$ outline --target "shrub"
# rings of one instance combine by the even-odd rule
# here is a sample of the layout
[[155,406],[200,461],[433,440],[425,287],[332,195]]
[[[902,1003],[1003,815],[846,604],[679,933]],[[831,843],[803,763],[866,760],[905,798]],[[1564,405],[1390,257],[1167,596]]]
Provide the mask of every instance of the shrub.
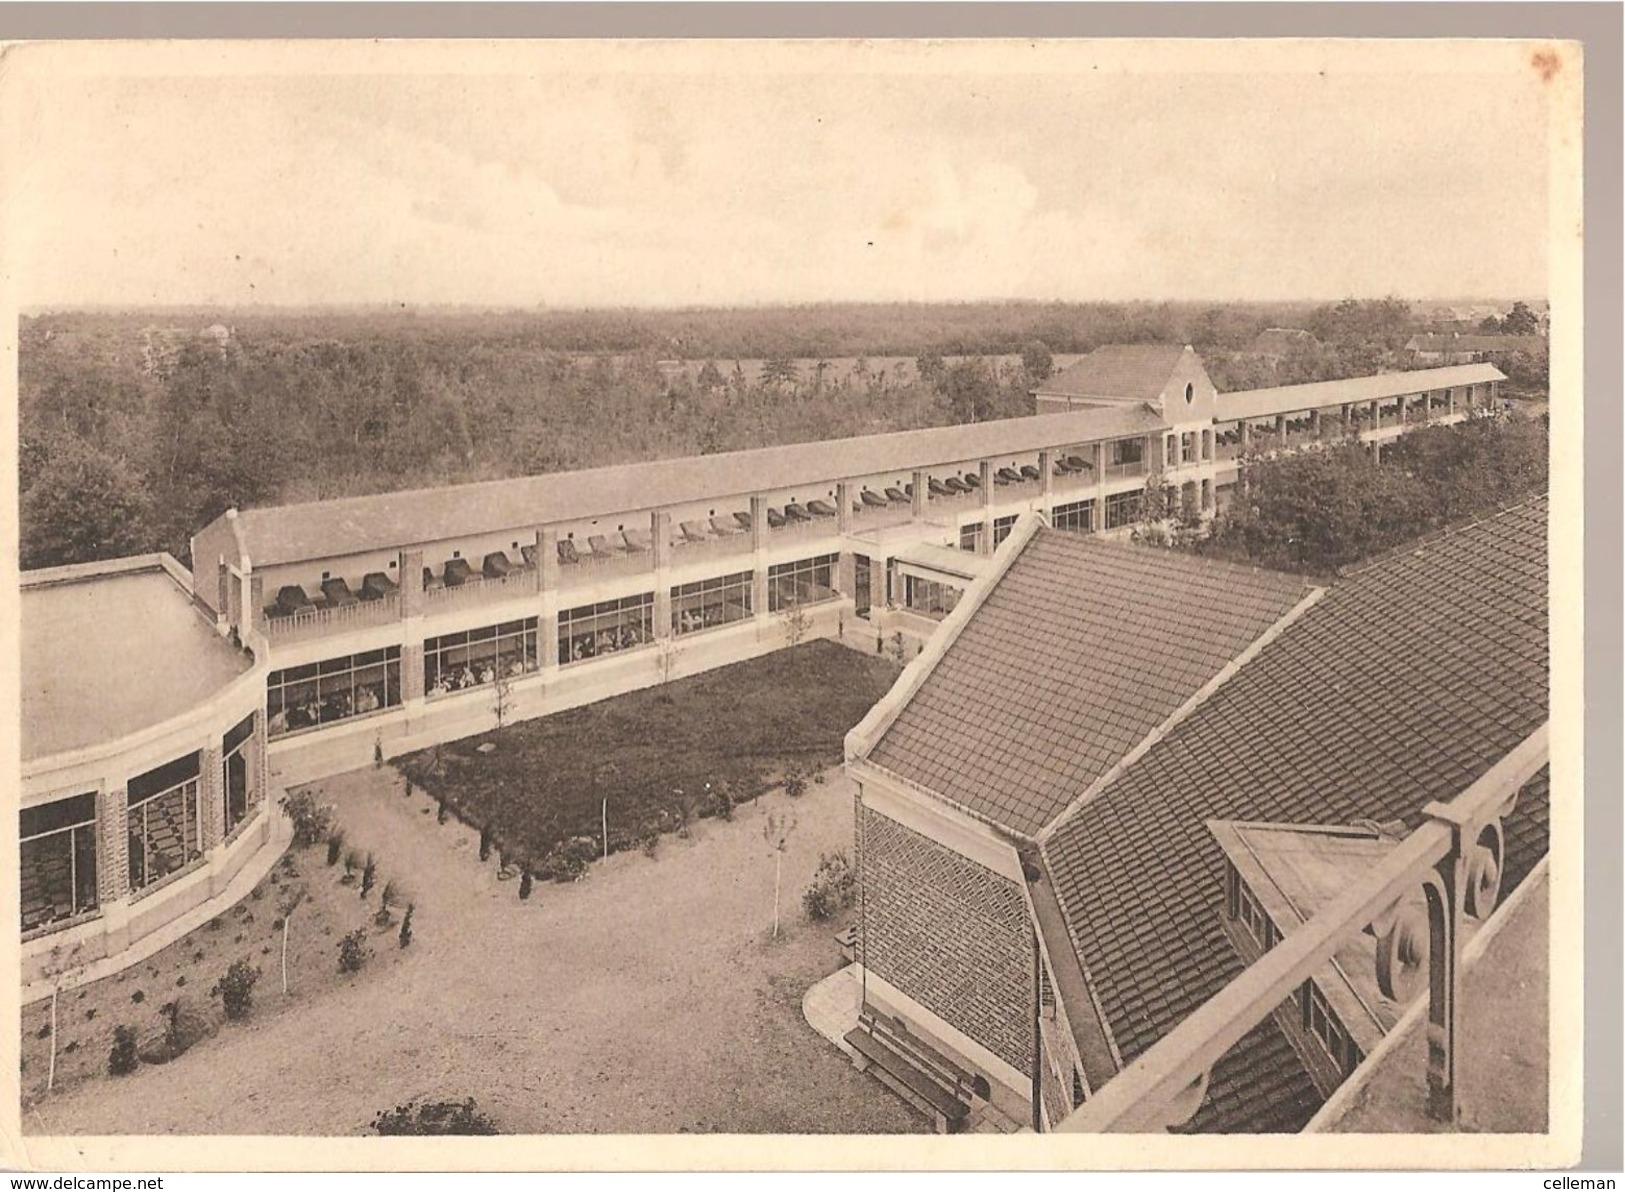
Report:
[[159,1008],[166,1025],[161,1036],[138,1048],[138,1055],[141,1062],[152,1064],[163,1064],[175,1059],[204,1037],[207,1032],[207,1025],[182,999],[178,998]]
[[798,767],[788,772],[784,780],[784,789],[786,794],[792,797],[799,797],[806,792],[807,781]]
[[375,883],[376,873],[376,864],[373,854],[369,852],[366,857],[362,871],[360,895],[364,900],[371,891]]
[[286,793],[278,803],[293,825],[293,844],[297,847],[310,847],[327,836],[332,820],[333,810],[331,806],[319,804],[311,790]]
[[379,1136],[494,1135],[499,1133],[494,1121],[477,1110],[475,1100],[470,1098],[462,1102],[449,1101],[426,1103],[409,1102],[377,1115],[371,1125]]
[[342,829],[334,828],[327,836],[326,841],[327,845],[326,862],[327,866],[335,866],[341,858],[345,836]]
[[544,857],[538,868],[539,874],[557,882],[565,882],[579,880],[586,875],[588,863],[597,855],[598,844],[589,837],[573,837],[554,846]]
[[384,757],[381,742],[381,738],[375,737],[373,756],[374,768],[381,768],[384,761]]
[[490,857],[494,835],[492,827],[487,823],[481,827],[479,838],[479,859],[482,863],[488,861]]
[[855,896],[856,879],[844,851],[831,854],[820,854],[820,861],[812,881],[802,895],[803,906],[809,918],[820,921],[832,918],[841,911],[851,906]]
[[137,1045],[137,1032],[132,1026],[120,1025],[114,1028],[113,1040],[109,1056],[108,1070],[110,1075],[117,1076],[128,1074],[134,1071],[139,1064]]
[[659,832],[651,832],[644,836],[640,843],[640,848],[644,855],[650,859],[657,859],[661,839]]
[[725,821],[731,821],[736,801],[731,785],[725,781],[717,783],[713,796],[713,811],[716,817]]
[[444,794],[437,792],[435,796],[437,808],[436,820],[437,824],[444,824],[447,819],[448,812],[446,800]]
[[252,1006],[252,990],[261,974],[245,957],[233,962],[211,990],[211,996],[220,996],[226,1017],[232,1020],[240,1020],[248,1015]]
[[412,921],[414,910],[414,905],[409,903],[403,917],[399,933],[399,947],[404,949],[410,946],[413,936]]
[[518,889],[518,896],[520,900],[527,900],[531,897],[533,880],[530,868],[527,864],[522,870],[520,882]]
[[342,937],[339,946],[339,970],[344,973],[355,973],[361,969],[371,954],[364,928],[358,928]]
[[353,884],[356,879],[356,871],[362,867],[365,859],[359,849],[351,849],[345,853],[343,860],[344,874],[341,879],[341,884]]

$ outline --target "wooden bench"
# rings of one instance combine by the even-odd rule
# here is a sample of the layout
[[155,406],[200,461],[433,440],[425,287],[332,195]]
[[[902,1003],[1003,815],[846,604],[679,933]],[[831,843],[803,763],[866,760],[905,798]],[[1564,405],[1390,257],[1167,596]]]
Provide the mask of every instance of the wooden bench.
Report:
[[843,959],[850,963],[855,962],[859,932],[857,925],[852,925],[837,933],[835,939],[840,949]]
[[910,1031],[904,1022],[866,1006],[860,1013],[859,1023],[844,1039],[856,1054],[854,1065],[861,1071],[873,1069],[875,1075],[902,1097],[931,1116],[939,1133],[953,1133],[961,1129],[967,1120],[977,1078]]

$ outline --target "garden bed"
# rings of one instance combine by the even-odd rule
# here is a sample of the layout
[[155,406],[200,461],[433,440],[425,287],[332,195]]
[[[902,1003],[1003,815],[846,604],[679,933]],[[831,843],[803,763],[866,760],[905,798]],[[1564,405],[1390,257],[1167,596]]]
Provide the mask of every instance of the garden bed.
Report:
[[[390,876],[387,858],[378,857],[377,887],[363,900],[356,881],[345,882],[343,864],[327,867],[323,845],[291,849],[244,899],[148,958],[103,979],[61,990],[57,1006],[58,1044],[54,1088],[59,1093],[84,1080],[107,1076],[116,1027],[133,1028],[142,1064],[191,1062],[183,1050],[237,1024],[227,1022],[221,997],[211,991],[233,962],[242,959],[261,971],[251,993],[250,1022],[269,1018],[338,984],[367,976],[339,972],[339,943],[349,932],[364,931],[373,954],[366,970],[389,966],[398,950],[399,905],[388,927],[375,922],[383,885]],[[50,997],[21,1008],[21,1083],[25,1109],[45,1096],[50,1060]],[[290,920],[288,935],[288,996],[282,992],[282,911],[296,891],[302,892]],[[182,1031],[167,1032],[165,1007],[180,1002]]]
[[698,817],[724,813],[723,792],[734,804],[751,800],[791,777],[840,763],[843,738],[891,685],[899,672],[894,662],[819,640],[680,680],[406,755],[395,762],[405,777],[469,825],[492,830],[496,845],[517,865],[530,865],[544,876],[566,877],[547,862],[574,839],[582,856],[603,854],[603,800],[607,799],[609,851],[644,845]]

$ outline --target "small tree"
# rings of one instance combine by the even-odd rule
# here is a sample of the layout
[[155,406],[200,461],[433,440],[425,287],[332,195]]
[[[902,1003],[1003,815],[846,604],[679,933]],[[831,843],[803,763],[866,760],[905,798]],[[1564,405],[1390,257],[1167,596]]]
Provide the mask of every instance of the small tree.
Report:
[[380,907],[374,918],[375,925],[381,928],[387,928],[393,924],[392,908],[398,903],[400,896],[397,886],[393,881],[386,881],[380,895]]
[[657,640],[657,661],[662,686],[669,683],[674,674],[683,652],[675,637],[667,636]]
[[279,805],[292,824],[292,843],[299,848],[309,847],[328,836],[332,821],[333,807],[319,803],[312,791],[305,789],[297,792],[289,792],[280,799]]
[[339,970],[343,973],[355,973],[362,968],[371,954],[364,928],[357,928],[343,937],[339,945]]
[[521,869],[521,876],[518,891],[519,900],[527,900],[531,897],[533,880],[530,868],[527,862]]
[[365,859],[359,849],[350,849],[345,854],[343,860],[344,874],[341,879],[341,884],[352,885],[356,879],[356,871],[363,866]]
[[375,736],[373,755],[374,769],[383,767],[384,757],[381,741],[381,734]]
[[211,996],[220,996],[226,1017],[231,1020],[242,1020],[251,1012],[253,987],[261,975],[260,969],[252,965],[247,958],[239,958],[233,962],[211,990]]
[[478,857],[482,863],[488,861],[491,855],[494,833],[489,821],[480,828]]
[[128,1074],[134,1071],[139,1064],[139,1058],[137,1044],[137,1033],[134,1027],[127,1025],[120,1025],[114,1028],[113,1040],[109,1056],[108,1070],[110,1075],[117,1076]]
[[807,611],[800,600],[791,603],[784,616],[784,630],[787,646],[793,649],[808,637],[811,626]]
[[821,921],[829,919],[853,904],[855,895],[856,881],[850,863],[842,851],[832,854],[820,854],[820,861],[812,882],[803,894],[803,907],[810,918]]
[[294,912],[307,895],[306,888],[302,885],[288,890],[279,908],[282,925],[281,962],[282,991],[285,997],[289,992],[288,972],[288,943],[291,921]]
[[764,824],[764,838],[771,847],[775,862],[775,874],[773,920],[773,938],[778,939],[780,923],[780,899],[782,872],[782,859],[797,822],[792,813],[769,814]]
[[51,1042],[46,1092],[53,1090],[58,1044],[58,1008],[60,992],[69,975],[77,969],[79,954],[83,946],[81,942],[66,951],[60,943],[52,947],[43,973],[51,979],[51,996],[49,1029]]
[[412,922],[414,911],[414,904],[408,903],[402,920],[398,938],[400,948],[404,949],[410,946],[413,936]]
[[492,705],[498,729],[505,727],[513,706],[513,681],[509,674],[503,672],[495,675],[492,685]]
[[334,828],[328,833],[326,842],[327,846],[326,861],[327,866],[333,866],[338,863],[342,855],[345,835],[342,829]]
[[360,897],[364,900],[371,891],[375,883],[376,871],[376,862],[372,853],[368,851],[362,871]]
[[889,645],[889,653],[895,663],[900,667],[906,664],[907,658],[907,646],[905,637],[901,631],[896,631],[891,638]]

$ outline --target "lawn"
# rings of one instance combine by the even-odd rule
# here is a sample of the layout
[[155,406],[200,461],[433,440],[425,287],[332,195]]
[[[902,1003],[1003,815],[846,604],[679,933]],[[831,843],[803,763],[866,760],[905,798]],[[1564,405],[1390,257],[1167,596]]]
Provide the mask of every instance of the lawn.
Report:
[[602,850],[602,800],[607,799],[609,851],[642,845],[697,818],[724,812],[718,793],[726,790],[735,804],[753,799],[790,777],[839,763],[843,738],[896,679],[898,669],[890,660],[819,640],[645,690],[406,755],[395,763],[413,784],[445,802],[450,811],[469,825],[492,828],[498,846],[517,864],[530,864],[547,876],[564,876],[554,849],[575,837],[584,856]]

